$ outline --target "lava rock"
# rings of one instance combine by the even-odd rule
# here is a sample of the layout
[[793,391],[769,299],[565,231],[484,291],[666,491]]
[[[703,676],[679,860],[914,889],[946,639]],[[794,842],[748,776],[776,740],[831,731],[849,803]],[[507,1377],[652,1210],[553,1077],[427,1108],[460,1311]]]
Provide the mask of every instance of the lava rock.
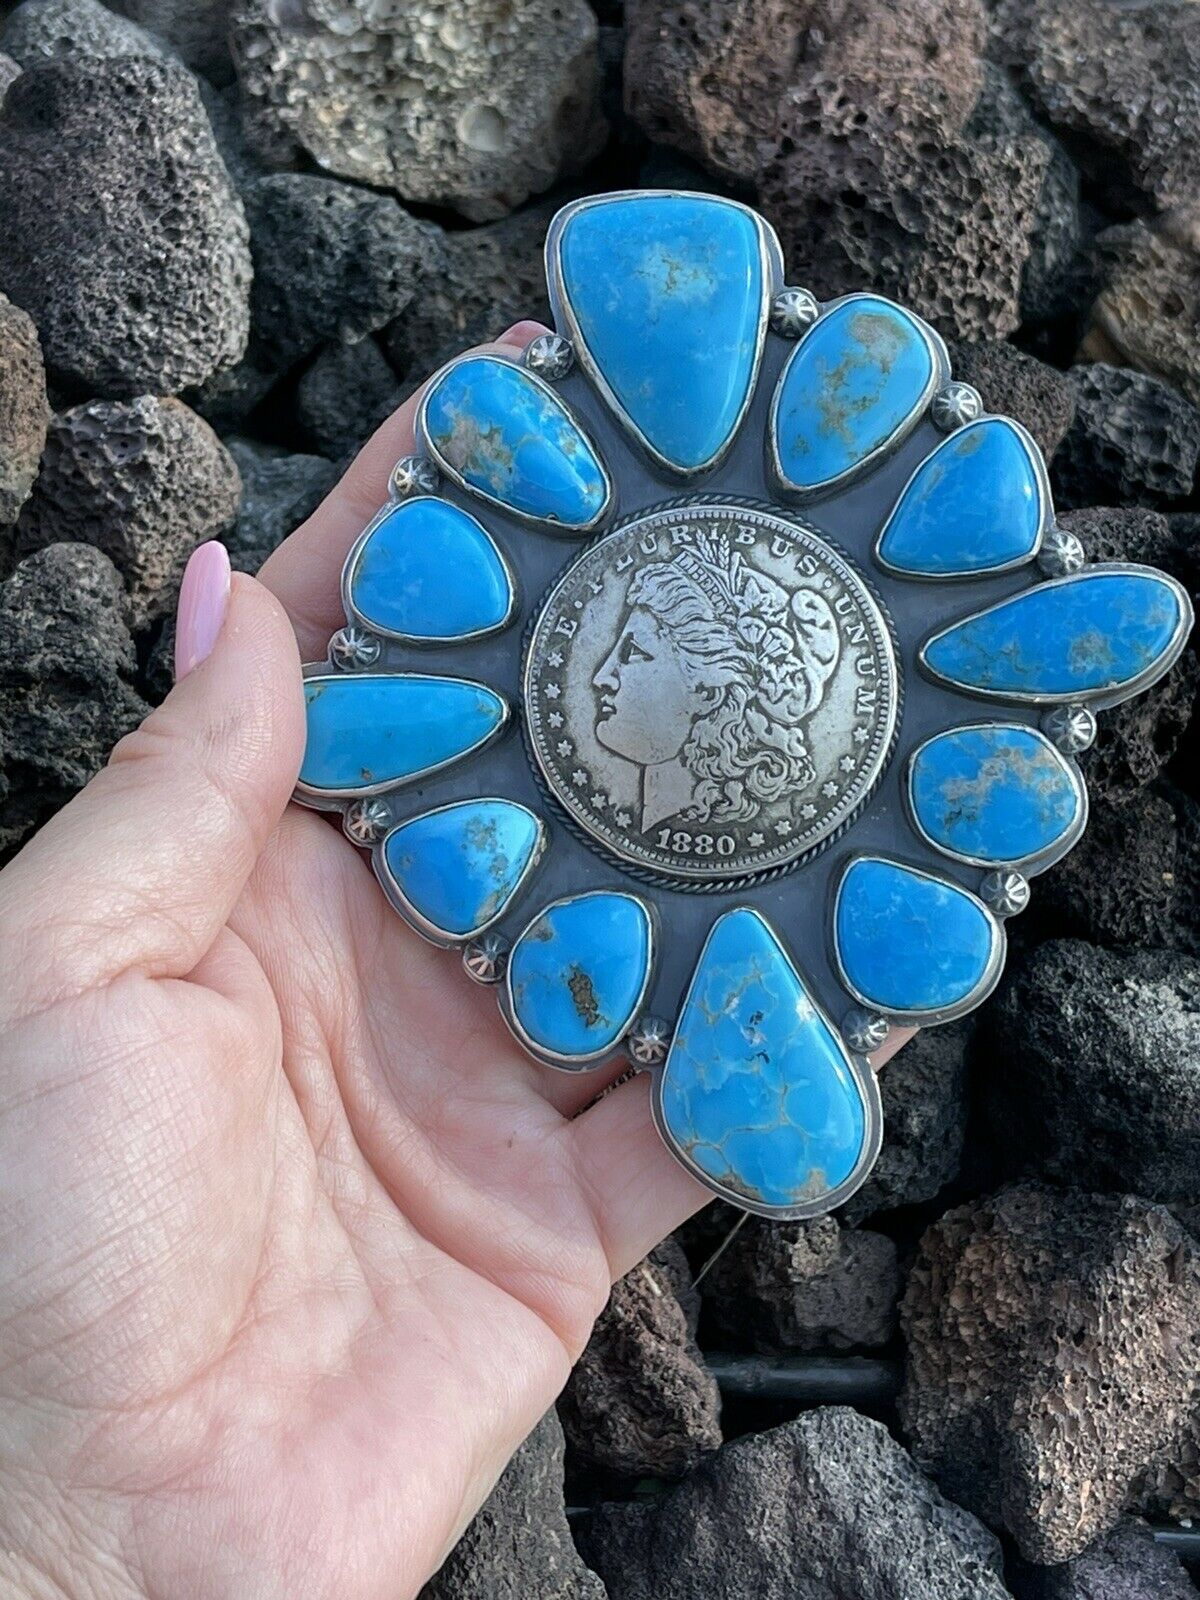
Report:
[[993,0],[1000,54],[1022,68],[1023,80],[1039,111],[1067,136],[1086,173],[1112,209],[1124,211],[1158,209],[1196,197],[1200,163],[1200,15],[1190,0],[1154,0],[1154,4],[1131,6],[1112,0]]
[[1115,1523],[1141,1472],[1171,1445],[1195,1404],[1200,1343],[1200,1247],[1167,1210],[1140,1199],[1020,1185],[947,1213],[924,1234],[900,1311],[908,1364],[898,1409],[918,1461],[933,1470],[945,1492],[1012,1535],[1025,1559],[1045,1564],[1069,1560]]
[[[36,476],[50,416],[41,351],[34,323],[23,311],[0,294],[0,535],[12,526],[31,489]],[[3,563],[3,547],[0,543],[0,567]]]
[[242,479],[242,498],[235,525],[224,540],[234,569],[255,574],[273,550],[313,512],[338,481],[338,467],[321,456],[287,452],[279,448],[236,437],[225,441]]
[[574,1462],[630,1477],[678,1478],[721,1444],[719,1391],[694,1340],[699,1301],[691,1287],[691,1270],[679,1244],[668,1240],[616,1284],[559,1402],[559,1413]]
[[284,10],[271,0],[237,0],[231,14],[230,39],[252,141],[276,163],[298,146],[331,173],[395,191],[408,200],[452,207],[474,222],[496,219],[592,159],[604,142],[596,17],[582,0],[444,0],[435,8],[396,6],[364,8],[358,0],[326,0],[319,13]]
[[416,273],[424,255],[425,231],[392,197],[371,193],[334,180],[303,174],[274,174],[259,181],[246,193],[255,273],[251,302],[253,332],[272,363],[281,371],[328,340],[354,342],[391,321],[413,297]]
[[131,401],[94,401],[72,408],[51,421],[38,480],[18,522],[18,545],[22,554],[61,541],[69,534],[104,551],[121,571],[129,593],[131,622],[136,632],[173,609],[186,559],[200,542],[221,537],[234,523],[241,495],[240,477],[232,458],[208,425],[180,401],[143,396]]
[[978,389],[986,411],[1015,418],[1030,432],[1048,463],[1072,424],[1075,402],[1071,385],[1061,372],[1003,341],[955,344],[950,351],[954,376]]
[[880,1347],[888,1343],[895,1332],[896,1305],[902,1285],[895,1244],[881,1233],[843,1229],[829,1215],[808,1221],[775,1223],[751,1217],[716,1261],[702,1288],[714,1329],[725,1339],[763,1353]]
[[234,76],[228,41],[230,0],[112,0],[113,9],[149,29],[169,44],[186,63],[214,84],[227,84]]
[[127,622],[127,603],[120,575],[104,553],[84,543],[55,544],[21,561],[0,589],[0,858],[10,854],[100,769],[114,744],[140,722],[149,709],[133,688],[137,652]]
[[1116,1193],[1133,1192],[1163,1201],[1200,1199],[1200,964],[1193,957],[1164,950],[1108,951],[1078,939],[1042,943],[1013,962],[978,1043],[986,1064],[980,1076],[982,1108],[992,1146],[1009,1154],[1008,1168],[1041,1178]]
[[882,8],[866,0],[645,0],[627,5],[626,110],[654,142],[675,146],[725,180],[754,182],[777,139],[780,107],[789,89],[816,76],[863,75],[865,100],[883,99],[895,82],[906,83],[938,109],[946,125],[961,130],[982,88],[982,53],[986,35],[985,14],[979,0],[907,0]]
[[1191,491],[1200,454],[1200,411],[1169,385],[1146,374],[1101,363],[1074,367],[1067,375],[1075,394],[1075,418],[1055,458],[1052,477],[1056,498],[1062,507],[1079,507],[1117,503],[1153,505],[1186,498]]
[[964,1022],[921,1030],[879,1074],[885,1135],[878,1159],[861,1188],[840,1208],[839,1217],[855,1226],[875,1213],[929,1200],[958,1176],[967,1118],[967,1081],[966,1052],[972,1025]]
[[711,1600],[717,1596],[755,1596],[759,1600],[1006,1600],[998,1541],[972,1515],[943,1498],[882,1425],[842,1406],[816,1409],[785,1425],[728,1443],[667,1496],[651,1503],[601,1505],[578,1536],[584,1556],[619,1600]]
[[93,0],[24,0],[9,16],[0,39],[6,52],[22,66],[32,66],[49,59],[81,57],[99,59],[136,55],[168,60],[171,52],[150,32]]
[[790,275],[825,300],[845,293],[847,285],[873,288],[913,308],[949,337],[972,340],[1004,336],[1018,327],[1020,287],[1049,158],[1045,145],[1037,138],[989,143],[954,132],[917,83],[901,81],[880,97],[868,77],[814,76],[787,94],[780,110],[778,146],[762,172],[759,192],[763,210],[779,232]]
[[0,102],[2,102],[8,88],[20,74],[21,70],[20,65],[4,52],[0,52]]
[[7,223],[0,233],[0,288],[34,317],[51,377],[69,389],[126,398],[144,392],[173,393],[240,359],[248,333],[250,262],[245,217],[216,148],[193,77],[181,65],[139,57],[56,61],[26,70],[11,86],[0,109],[0,211]]
[[1176,1554],[1158,1543],[1146,1525],[1126,1519],[1074,1559],[1048,1569],[1022,1565],[1009,1575],[1017,1600],[1197,1600],[1198,1592]]
[[408,386],[422,381],[446,358],[472,344],[489,340],[526,317],[550,324],[550,312],[545,281],[543,247],[547,227],[556,207],[540,203],[494,224],[450,234],[427,227],[427,256],[412,303],[384,334],[384,347],[395,370]]
[[331,344],[321,351],[299,381],[296,398],[296,416],[311,446],[322,455],[337,459],[357,450],[401,402],[402,390],[389,363],[376,343],[370,337],[355,344]]
[[599,1578],[585,1568],[575,1549],[563,1502],[563,1434],[553,1409],[541,1421],[510,1460],[492,1492],[438,1573],[422,1589],[418,1600],[605,1600],[605,1589]]
[[1179,391],[1193,406],[1200,406],[1200,260],[1192,249],[1137,221],[1102,232],[1094,242],[1103,286],[1091,310],[1090,325],[1080,351],[1084,357],[1142,371],[1165,381]]

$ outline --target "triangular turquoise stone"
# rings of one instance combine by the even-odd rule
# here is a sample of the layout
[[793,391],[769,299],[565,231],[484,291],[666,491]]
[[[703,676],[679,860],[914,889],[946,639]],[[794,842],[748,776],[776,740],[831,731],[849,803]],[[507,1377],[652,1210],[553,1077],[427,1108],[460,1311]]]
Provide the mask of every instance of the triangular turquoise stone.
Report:
[[1038,548],[1045,511],[1045,496],[1033,441],[1005,417],[987,417],[963,427],[941,443],[916,470],[886,524],[878,546],[882,564],[913,576],[945,577],[981,573],[1017,564],[1031,558]]
[[751,908],[736,908],[720,918],[710,932],[691,982],[658,1090],[659,1125],[685,1161],[717,1187],[757,1207],[785,1209],[816,1204],[861,1172],[870,1136],[867,1101],[842,1042],[809,995],[805,985],[767,922]]
[[387,886],[398,892],[399,899],[425,932],[437,939],[467,940],[499,917],[517,892],[540,847],[543,833],[541,822],[523,806],[500,798],[461,801],[415,818],[392,830],[382,846],[382,871]]
[[752,386],[765,325],[766,293],[759,224],[748,210],[720,199],[695,195],[644,195],[609,199],[587,205],[569,218],[558,241],[561,290],[585,351],[629,421],[659,457],[678,470],[698,470],[717,459],[737,429]]

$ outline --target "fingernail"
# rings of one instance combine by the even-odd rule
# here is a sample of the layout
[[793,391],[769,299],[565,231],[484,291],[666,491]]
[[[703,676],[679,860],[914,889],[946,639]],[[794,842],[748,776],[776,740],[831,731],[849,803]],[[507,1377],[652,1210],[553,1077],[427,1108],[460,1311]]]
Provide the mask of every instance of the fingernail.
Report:
[[178,601],[175,644],[175,676],[177,683],[207,658],[216,643],[228,606],[231,570],[228,553],[220,541],[208,541],[194,550],[186,566]]

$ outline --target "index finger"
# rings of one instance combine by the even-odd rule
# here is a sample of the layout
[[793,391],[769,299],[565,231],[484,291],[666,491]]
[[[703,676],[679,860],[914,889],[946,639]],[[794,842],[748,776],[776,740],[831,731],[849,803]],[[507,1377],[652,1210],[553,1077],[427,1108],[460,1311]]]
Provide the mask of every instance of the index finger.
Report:
[[[413,452],[415,419],[424,384],[374,432],[347,471],[314,513],[272,553],[259,573],[260,581],[278,597],[292,621],[303,661],[322,660],[331,634],[344,623],[340,584],[342,568],[353,542],[387,499],[390,474],[398,459]],[[536,321],[523,321],[510,328],[492,343],[477,347],[477,352],[524,346],[547,329]]]

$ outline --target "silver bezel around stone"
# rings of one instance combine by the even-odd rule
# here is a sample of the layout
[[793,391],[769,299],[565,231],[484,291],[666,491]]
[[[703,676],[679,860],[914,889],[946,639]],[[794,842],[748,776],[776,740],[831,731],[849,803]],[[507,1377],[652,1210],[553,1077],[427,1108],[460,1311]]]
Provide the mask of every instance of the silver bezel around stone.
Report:
[[943,386],[934,396],[931,407],[931,415],[934,425],[943,432],[950,433],[980,418],[984,413],[983,401],[978,391],[971,385],[956,380]]
[[1060,752],[1066,755],[1077,755],[1089,749],[1096,739],[1097,721],[1094,713],[1085,705],[1072,703],[1057,706],[1044,713],[1040,720],[1042,729]]
[[381,650],[381,641],[376,635],[357,625],[350,624],[335,632],[329,642],[329,659],[334,666],[345,672],[360,671],[369,668],[378,661]]
[[389,491],[393,499],[404,499],[416,494],[432,495],[437,493],[440,486],[440,475],[435,463],[427,456],[413,454],[401,457],[393,467],[389,482]]
[[640,1017],[628,1034],[627,1045],[629,1056],[637,1067],[644,1069],[660,1066],[665,1062],[671,1043],[671,1026],[664,1018],[648,1015]]
[[820,306],[814,295],[806,289],[795,286],[786,286],[775,295],[770,305],[769,320],[772,331],[781,337],[797,340],[808,327],[817,320],[820,314]]
[[1009,917],[1020,914],[1028,906],[1030,897],[1030,884],[1022,873],[1010,868],[1001,868],[989,872],[984,878],[980,887],[980,897],[993,913],[1000,917]]
[[569,340],[556,333],[547,333],[535,337],[525,349],[524,360],[528,369],[548,382],[562,381],[570,372],[574,364],[574,351]]
[[354,844],[364,847],[369,847],[378,841],[387,831],[390,825],[390,810],[386,801],[378,797],[357,801],[348,807],[343,818],[344,831]]
[[842,1026],[842,1036],[848,1048],[857,1054],[868,1056],[881,1048],[887,1040],[891,1027],[886,1017],[861,1007],[854,1007],[847,1013]]
[[462,958],[465,971],[476,982],[482,985],[494,985],[501,982],[505,974],[511,946],[509,939],[494,931],[488,931],[471,941],[464,947]]
[[1053,525],[1046,530],[1037,558],[1039,568],[1047,577],[1063,577],[1079,571],[1085,565],[1086,557],[1082,543],[1074,534],[1058,525]]

